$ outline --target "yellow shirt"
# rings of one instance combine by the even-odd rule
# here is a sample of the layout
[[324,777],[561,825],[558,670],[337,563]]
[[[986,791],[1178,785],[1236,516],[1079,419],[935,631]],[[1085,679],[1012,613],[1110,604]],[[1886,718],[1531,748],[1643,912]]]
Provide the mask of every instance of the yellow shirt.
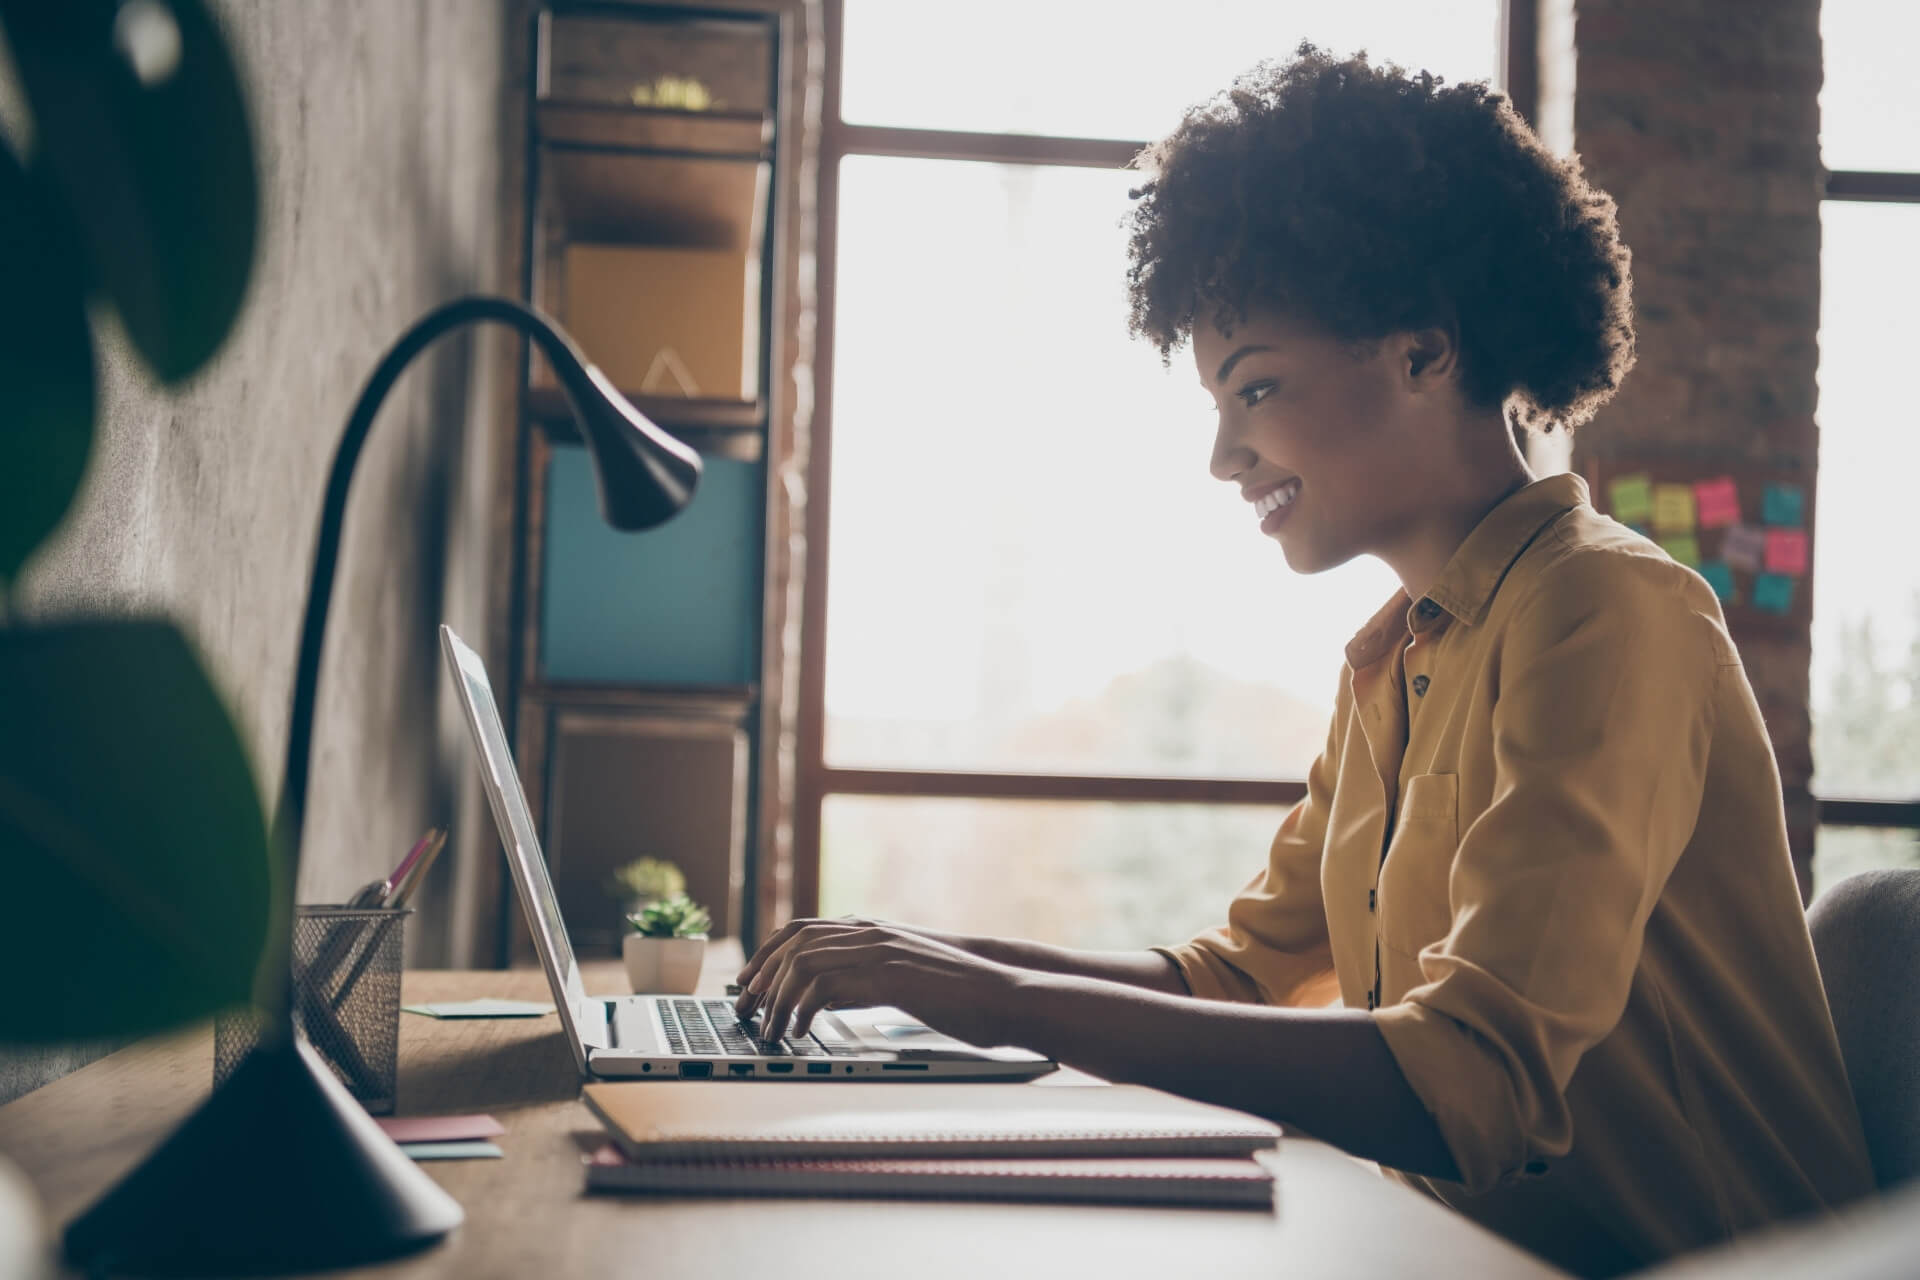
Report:
[[1484,518],[1418,605],[1400,592],[1350,644],[1327,747],[1273,841],[1268,865],[1229,906],[1227,925],[1167,950],[1195,996],[1277,1004],[1322,1002],[1333,993],[1372,1014],[1410,1086],[1434,1117],[1463,1177],[1459,1184],[1398,1175],[1521,1244],[1577,1272],[1605,1275],[1870,1192],[1874,1184],[1789,861],[1780,782],[1760,712],[1710,587],[1646,540],[1593,510],[1577,476],[1532,482]]

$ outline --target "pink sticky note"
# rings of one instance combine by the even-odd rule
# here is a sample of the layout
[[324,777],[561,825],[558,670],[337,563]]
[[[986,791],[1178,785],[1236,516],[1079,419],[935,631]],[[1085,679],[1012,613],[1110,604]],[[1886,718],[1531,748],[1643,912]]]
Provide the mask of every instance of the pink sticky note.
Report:
[[1749,572],[1758,571],[1761,567],[1766,548],[1766,540],[1762,529],[1751,526],[1737,524],[1728,528],[1724,537],[1721,558],[1733,568]]
[[490,1138],[505,1134],[503,1126],[490,1115],[411,1116],[384,1116],[373,1118],[394,1142],[452,1142]]
[[1805,574],[1808,563],[1808,540],[1805,531],[1797,529],[1768,529],[1766,533],[1765,568],[1768,572],[1797,577]]
[[1731,477],[1723,476],[1694,484],[1698,523],[1701,528],[1720,528],[1737,523],[1741,517],[1736,483]]

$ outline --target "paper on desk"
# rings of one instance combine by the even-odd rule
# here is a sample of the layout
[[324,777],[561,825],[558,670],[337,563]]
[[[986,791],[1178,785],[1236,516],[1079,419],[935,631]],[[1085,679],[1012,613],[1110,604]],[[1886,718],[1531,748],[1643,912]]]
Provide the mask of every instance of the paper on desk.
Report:
[[491,998],[482,998],[466,1001],[403,1005],[405,1011],[440,1018],[499,1018],[540,1016],[556,1011],[552,1003]]
[[453,1142],[427,1142],[399,1144],[401,1151],[416,1161],[427,1160],[483,1158],[501,1158],[504,1153],[498,1145],[487,1141],[457,1141]]
[[470,1115],[408,1116],[375,1116],[375,1121],[391,1139],[400,1144],[481,1140],[504,1135],[505,1129],[493,1116],[482,1114]]

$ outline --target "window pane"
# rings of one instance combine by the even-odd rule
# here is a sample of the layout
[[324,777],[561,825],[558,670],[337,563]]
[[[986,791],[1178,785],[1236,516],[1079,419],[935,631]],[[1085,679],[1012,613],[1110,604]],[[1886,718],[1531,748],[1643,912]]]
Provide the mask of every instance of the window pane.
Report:
[[826,683],[828,761],[832,764],[1300,778],[1324,743],[1345,642],[1398,587],[1389,570],[1369,559],[1314,578],[1293,575],[1234,488],[1207,474],[1214,412],[1188,356],[1177,352],[1171,370],[1125,331],[1123,215],[1129,175],[1118,172],[851,157],[842,168]]
[[1222,922],[1231,897],[1266,863],[1267,849],[1285,810],[1246,806],[1130,804],[831,796],[823,805],[821,906],[824,915],[865,914],[944,929],[1028,938],[1074,947],[1131,948],[1171,944]]
[[1825,77],[1820,95],[1822,160],[1830,169],[1920,170],[1920,97],[1915,97],[1912,52],[1920,37],[1920,5],[1887,3],[1883,0],[1822,0],[1821,23]]
[[1920,439],[1911,384],[1912,355],[1920,345],[1920,320],[1907,301],[1920,289],[1920,262],[1910,249],[1920,235],[1920,207],[1829,202],[1824,206],[1819,391],[1820,448],[1816,516],[1812,688],[1817,795],[1908,798],[1920,793],[1920,575],[1910,519],[1913,475],[1920,474]]
[[1862,828],[1822,827],[1817,830],[1813,868],[1813,893],[1816,898],[1844,879],[1862,872],[1891,867],[1920,866],[1920,834],[1912,831]]
[[900,0],[846,0],[843,115],[849,122],[909,127],[1150,140],[1171,131],[1186,108],[1227,86],[1235,75],[1264,58],[1284,57],[1305,37],[1342,56],[1364,47],[1376,58],[1434,71],[1452,81],[1494,78],[1498,65],[1499,0],[1370,0],[1363,4],[1297,0],[981,0],[962,6],[904,3]]

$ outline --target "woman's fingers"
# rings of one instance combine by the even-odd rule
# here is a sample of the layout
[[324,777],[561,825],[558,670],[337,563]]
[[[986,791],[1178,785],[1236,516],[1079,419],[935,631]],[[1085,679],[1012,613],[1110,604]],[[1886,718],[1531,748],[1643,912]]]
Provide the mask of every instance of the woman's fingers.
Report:
[[751,1013],[752,1006],[748,994],[755,980],[798,935],[807,930],[825,927],[853,928],[872,927],[873,921],[849,916],[836,919],[806,918],[790,921],[761,944],[736,977],[735,982],[741,989],[741,996],[735,1008],[743,1017]]
[[764,1011],[761,1027],[762,1037],[772,1040],[804,1031],[804,1025],[790,1029],[794,1012],[804,993],[824,980],[829,983],[821,999],[845,997],[829,976],[871,962],[874,950],[871,937],[862,936],[862,931],[851,931],[830,943],[821,943],[794,950],[786,955],[774,976],[767,981],[761,1006]]

